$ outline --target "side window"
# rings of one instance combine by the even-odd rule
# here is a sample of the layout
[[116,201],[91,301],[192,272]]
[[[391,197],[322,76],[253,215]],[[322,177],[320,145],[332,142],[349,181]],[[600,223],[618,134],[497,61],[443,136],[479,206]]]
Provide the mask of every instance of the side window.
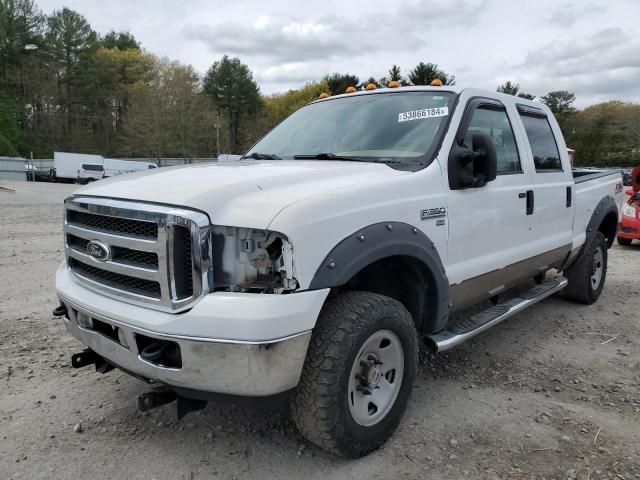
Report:
[[467,129],[464,139],[465,146],[471,148],[473,135],[477,133],[484,133],[489,135],[492,139],[496,149],[497,157],[497,174],[516,173],[521,173],[522,171],[514,134],[506,112],[502,110],[479,107],[474,112]]
[[550,125],[546,117],[521,114],[521,118],[530,144],[534,160],[535,168],[537,172],[554,171],[563,171],[559,151]]

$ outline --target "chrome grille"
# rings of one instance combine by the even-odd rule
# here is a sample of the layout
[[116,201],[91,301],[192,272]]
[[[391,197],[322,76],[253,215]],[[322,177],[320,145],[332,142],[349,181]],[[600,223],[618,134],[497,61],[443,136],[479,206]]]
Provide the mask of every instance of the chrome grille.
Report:
[[158,225],[151,222],[120,218],[103,215],[86,213],[70,209],[67,213],[67,219],[69,223],[79,225],[83,227],[105,232],[122,234],[145,238],[157,238],[158,234]]
[[[88,287],[105,294],[167,311],[182,310],[189,307],[202,295],[209,291],[210,259],[209,222],[207,216],[199,212],[156,205],[89,197],[73,197],[65,201],[65,250],[68,267],[78,280]],[[97,259],[89,253],[92,240],[108,247],[109,253],[106,260]]]

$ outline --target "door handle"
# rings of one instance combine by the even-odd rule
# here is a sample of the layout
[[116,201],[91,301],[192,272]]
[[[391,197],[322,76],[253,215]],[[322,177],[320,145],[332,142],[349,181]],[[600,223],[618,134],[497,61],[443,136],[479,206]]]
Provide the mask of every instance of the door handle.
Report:
[[566,207],[571,207],[572,203],[572,190],[571,186],[567,186],[566,189]]
[[532,215],[534,212],[534,194],[533,190],[528,190],[526,193],[526,215]]

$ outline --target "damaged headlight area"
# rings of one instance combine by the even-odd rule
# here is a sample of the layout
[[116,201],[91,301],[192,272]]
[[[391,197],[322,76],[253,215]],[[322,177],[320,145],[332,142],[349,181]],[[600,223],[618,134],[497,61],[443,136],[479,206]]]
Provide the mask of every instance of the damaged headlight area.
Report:
[[266,293],[286,293],[296,289],[298,284],[294,277],[293,248],[284,235],[276,232],[254,229],[223,226],[214,226],[212,230],[213,260],[215,291]]

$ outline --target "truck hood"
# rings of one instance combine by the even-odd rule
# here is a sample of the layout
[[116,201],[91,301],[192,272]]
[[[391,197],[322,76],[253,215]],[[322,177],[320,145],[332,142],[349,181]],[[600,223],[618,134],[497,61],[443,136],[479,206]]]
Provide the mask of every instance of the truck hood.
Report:
[[99,181],[77,191],[76,195],[96,196],[165,204],[201,210],[208,214],[213,224],[265,229],[281,210],[292,204],[315,195],[326,194],[342,187],[409,173],[395,170],[383,164],[374,163],[331,161],[276,160],[272,161],[244,161],[169,167],[128,174]]

